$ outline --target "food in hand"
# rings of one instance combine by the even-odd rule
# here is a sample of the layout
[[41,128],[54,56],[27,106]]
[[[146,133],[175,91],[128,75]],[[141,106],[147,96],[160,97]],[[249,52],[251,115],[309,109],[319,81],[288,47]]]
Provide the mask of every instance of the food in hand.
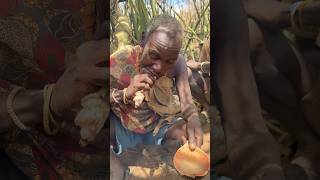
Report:
[[93,141],[102,128],[106,120],[109,113],[109,107],[105,100],[101,96],[102,92],[106,92],[103,90],[101,91],[96,93],[90,94],[86,96],[82,99],[81,104],[83,108],[81,111],[79,111],[74,121],[76,126],[77,125],[81,128],[80,133],[81,138],[80,143],[83,146],[87,145],[88,142]]
[[144,96],[142,89],[141,91],[137,91],[135,94],[135,95],[133,99],[135,106],[135,108],[141,107],[140,106],[142,103],[145,97],[145,94]]

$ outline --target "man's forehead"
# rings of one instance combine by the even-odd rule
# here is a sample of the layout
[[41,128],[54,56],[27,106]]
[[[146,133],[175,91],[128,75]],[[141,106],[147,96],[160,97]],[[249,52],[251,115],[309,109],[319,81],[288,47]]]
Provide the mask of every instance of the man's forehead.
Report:
[[157,30],[150,36],[149,43],[155,46],[163,48],[167,50],[172,50],[179,51],[181,47],[181,40],[178,38],[170,38],[166,32],[161,30]]

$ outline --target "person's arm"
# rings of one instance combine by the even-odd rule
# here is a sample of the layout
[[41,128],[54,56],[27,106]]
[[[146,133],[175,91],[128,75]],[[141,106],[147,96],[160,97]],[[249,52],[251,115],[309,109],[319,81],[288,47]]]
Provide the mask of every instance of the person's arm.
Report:
[[119,89],[113,88],[111,89],[110,90],[110,104],[112,105],[121,103],[122,105],[123,103],[123,93],[124,91]]
[[[42,124],[43,118],[43,90],[25,90],[19,92],[14,99],[14,110],[20,120],[25,126],[32,127],[39,124]],[[0,127],[0,133],[3,133],[12,129],[16,127],[11,118],[8,114],[6,104],[7,97],[9,93],[2,93],[0,96],[0,116],[1,120]],[[72,137],[76,140],[80,140],[80,129],[74,125],[73,121],[65,121],[64,126],[60,130],[61,133],[68,135]],[[99,133],[94,141],[89,144],[99,148],[104,149],[107,147],[108,129],[102,129]]]
[[179,56],[179,58],[176,66],[177,70],[176,79],[177,88],[179,96],[181,107],[181,112],[186,115],[186,121],[187,138],[190,144],[190,149],[194,149],[194,145],[201,146],[203,142],[203,133],[202,131],[198,113],[195,106],[194,106],[188,79],[187,67],[185,61],[182,56]]
[[[73,122],[75,115],[73,108],[80,107],[80,102],[83,96],[96,91],[106,85],[98,85],[103,81],[104,83],[107,79],[107,68],[103,67],[97,67],[98,64],[106,60],[107,43],[105,39],[100,41],[94,41],[88,42],[80,46],[77,51],[75,63],[68,67],[61,77],[59,78],[54,87],[51,95],[50,108],[51,112],[57,121],[67,120]],[[44,101],[43,96],[43,90],[32,90],[20,90],[13,99],[13,110],[21,122],[26,126],[33,126],[42,122],[43,118],[43,105]],[[12,120],[7,111],[7,98],[10,92],[0,94],[0,132],[4,132],[12,129],[15,125]]]
[[[277,1],[273,0],[243,0],[244,6],[247,14],[259,22],[267,26],[275,28],[286,28],[291,26],[290,13],[290,4]],[[320,2],[312,2],[307,4],[304,8],[302,15],[302,20],[304,25],[313,26],[320,26]]]
[[291,26],[290,19],[290,11],[289,9],[290,5],[289,3],[285,3],[273,0],[242,0],[247,14],[249,16],[261,23],[262,23],[267,26],[272,27],[279,28],[283,28]]
[[[42,90],[23,90],[17,93],[17,94],[13,100],[13,108],[20,120],[25,126],[29,127],[33,126],[42,122],[42,115],[43,99],[43,95]],[[10,92],[6,92],[8,93],[1,93],[0,96],[0,129],[0,133],[2,133],[10,130],[16,126],[11,118],[8,113],[7,105],[6,104],[7,98]]]

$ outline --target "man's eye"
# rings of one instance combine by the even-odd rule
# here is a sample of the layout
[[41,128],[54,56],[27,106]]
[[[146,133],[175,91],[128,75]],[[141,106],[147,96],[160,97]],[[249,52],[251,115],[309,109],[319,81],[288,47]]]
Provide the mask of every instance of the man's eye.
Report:
[[175,60],[167,60],[166,62],[169,64],[174,64],[175,62]]
[[153,53],[149,53],[150,58],[155,59],[159,59],[159,56]]

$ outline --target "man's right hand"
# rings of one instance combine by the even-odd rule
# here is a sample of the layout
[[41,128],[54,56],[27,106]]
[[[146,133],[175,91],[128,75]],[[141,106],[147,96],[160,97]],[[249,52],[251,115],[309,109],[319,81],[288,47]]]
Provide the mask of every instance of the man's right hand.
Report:
[[51,109],[55,115],[64,115],[65,112],[73,108],[79,107],[82,98],[87,94],[92,93],[96,91],[102,87],[107,85],[107,80],[109,72],[107,67],[99,67],[96,65],[106,62],[108,57],[107,52],[108,45],[106,40],[101,40],[97,41],[93,41],[87,42],[83,44],[77,49],[75,63],[68,67],[62,76],[58,80],[53,91],[51,101]]
[[130,85],[128,87],[126,92],[126,96],[128,99],[132,99],[135,93],[136,92],[140,90],[149,90],[152,86],[155,80],[154,78],[147,74],[138,74],[134,76],[133,79],[131,79]]

